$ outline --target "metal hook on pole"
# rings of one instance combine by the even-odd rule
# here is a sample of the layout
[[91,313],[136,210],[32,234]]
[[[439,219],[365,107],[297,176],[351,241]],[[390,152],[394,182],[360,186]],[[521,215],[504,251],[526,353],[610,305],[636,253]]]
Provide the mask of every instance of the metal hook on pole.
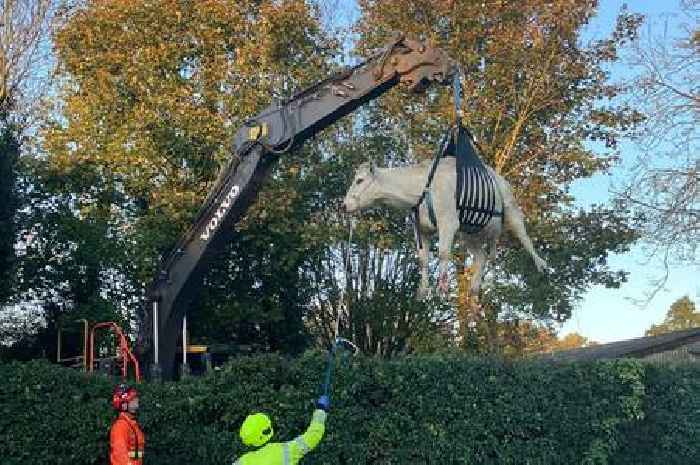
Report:
[[337,337],[328,352],[327,364],[322,393],[330,399],[330,392],[332,381],[332,374],[335,360],[335,356],[339,351],[345,351],[355,355],[359,352],[359,348],[352,342],[344,338]]

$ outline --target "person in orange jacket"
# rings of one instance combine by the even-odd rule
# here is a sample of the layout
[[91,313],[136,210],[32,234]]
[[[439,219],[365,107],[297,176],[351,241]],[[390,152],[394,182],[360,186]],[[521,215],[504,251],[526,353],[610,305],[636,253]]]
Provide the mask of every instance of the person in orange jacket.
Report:
[[139,397],[136,389],[125,384],[120,384],[115,389],[112,399],[112,406],[120,413],[112,425],[110,433],[110,465],[143,465],[143,457],[145,442],[144,434],[137,422],[136,417],[139,406]]

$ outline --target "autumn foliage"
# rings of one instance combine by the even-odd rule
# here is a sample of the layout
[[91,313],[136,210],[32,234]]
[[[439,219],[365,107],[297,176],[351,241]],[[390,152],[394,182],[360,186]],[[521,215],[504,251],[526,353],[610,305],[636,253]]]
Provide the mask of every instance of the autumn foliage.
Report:
[[[57,301],[55,315],[118,315],[137,324],[142,316],[143,290],[153,278],[159,261],[189,225],[221,168],[231,156],[229,142],[236,129],[275,99],[287,98],[298,88],[322,80],[338,67],[339,35],[323,27],[318,2],[299,0],[114,1],[80,2],[55,35],[57,89],[39,134],[39,156],[32,163],[33,200],[21,233],[31,237],[23,271],[22,292]],[[398,30],[443,49],[463,67],[464,123],[472,130],[485,160],[509,180],[528,219],[528,230],[553,272],[537,274],[526,256],[506,238],[495,262],[489,267],[481,300],[485,310],[476,335],[477,351],[508,352],[508,324],[530,320],[549,326],[566,320],[583,293],[590,285],[620,286],[626,273],[608,267],[608,254],[625,251],[636,235],[624,212],[600,206],[584,212],[572,209],[571,182],[605,170],[616,156],[616,141],[639,117],[614,99],[621,89],[608,83],[605,66],[617,59],[617,50],[636,34],[640,18],[623,10],[609,39],[586,44],[581,41],[582,30],[596,13],[597,2],[360,0],[354,53],[366,57]],[[353,244],[346,244],[349,224],[337,208],[355,166],[371,157],[400,165],[428,157],[455,115],[449,86],[411,97],[394,90],[318,136],[298,152],[282,158],[238,228],[236,238],[211,266],[200,298],[193,304],[191,330],[202,341],[259,343],[266,350],[288,350],[277,342],[288,336],[297,350],[306,333],[326,341],[346,301],[358,307],[345,312],[345,330],[358,339],[366,338],[373,353],[393,354],[404,350],[413,333],[431,332],[461,314],[456,302],[414,304],[414,246],[404,217],[381,212],[364,216],[354,231]],[[602,142],[607,150],[593,151],[590,142]],[[54,256],[59,263],[53,267],[40,266]],[[399,321],[422,321],[422,328]],[[354,269],[342,261],[350,253]]]

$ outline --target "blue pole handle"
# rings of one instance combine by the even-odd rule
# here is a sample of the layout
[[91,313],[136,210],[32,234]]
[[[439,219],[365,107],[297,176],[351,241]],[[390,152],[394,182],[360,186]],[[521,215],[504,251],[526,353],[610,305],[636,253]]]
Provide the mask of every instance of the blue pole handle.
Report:
[[325,375],[325,379],[323,387],[323,395],[329,396],[330,392],[329,393],[332,375],[332,369],[334,364],[334,360],[335,344],[328,352],[326,372]]

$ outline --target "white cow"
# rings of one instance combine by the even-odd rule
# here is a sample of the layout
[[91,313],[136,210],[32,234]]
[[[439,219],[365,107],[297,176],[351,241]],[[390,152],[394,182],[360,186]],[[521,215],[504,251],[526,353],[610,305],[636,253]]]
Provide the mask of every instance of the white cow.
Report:
[[[407,211],[415,206],[420,198],[426,183],[432,161],[426,161],[417,165],[393,168],[375,168],[371,163],[364,163],[358,167],[353,181],[344,199],[344,209],[350,213],[375,206],[379,204]],[[421,279],[419,295],[425,296],[428,286],[428,258],[429,236],[438,232],[439,240],[439,257],[440,269],[439,286],[442,292],[447,292],[447,272],[452,244],[460,227],[455,195],[456,173],[454,157],[443,157],[438,166],[430,188],[437,225],[436,229],[431,222],[425,200],[421,204],[419,212],[420,222],[419,232],[421,236],[422,248],[418,250],[421,269]],[[470,294],[477,297],[482,281],[486,258],[495,258],[495,248],[497,240],[505,228],[513,233],[532,257],[539,272],[546,268],[546,263],[535,251],[524,224],[523,215],[514,198],[510,187],[505,179],[487,167],[494,178],[497,191],[495,211],[504,211],[503,217],[494,216],[480,232],[472,234],[461,233],[462,242],[473,259],[473,272],[470,284]]]

